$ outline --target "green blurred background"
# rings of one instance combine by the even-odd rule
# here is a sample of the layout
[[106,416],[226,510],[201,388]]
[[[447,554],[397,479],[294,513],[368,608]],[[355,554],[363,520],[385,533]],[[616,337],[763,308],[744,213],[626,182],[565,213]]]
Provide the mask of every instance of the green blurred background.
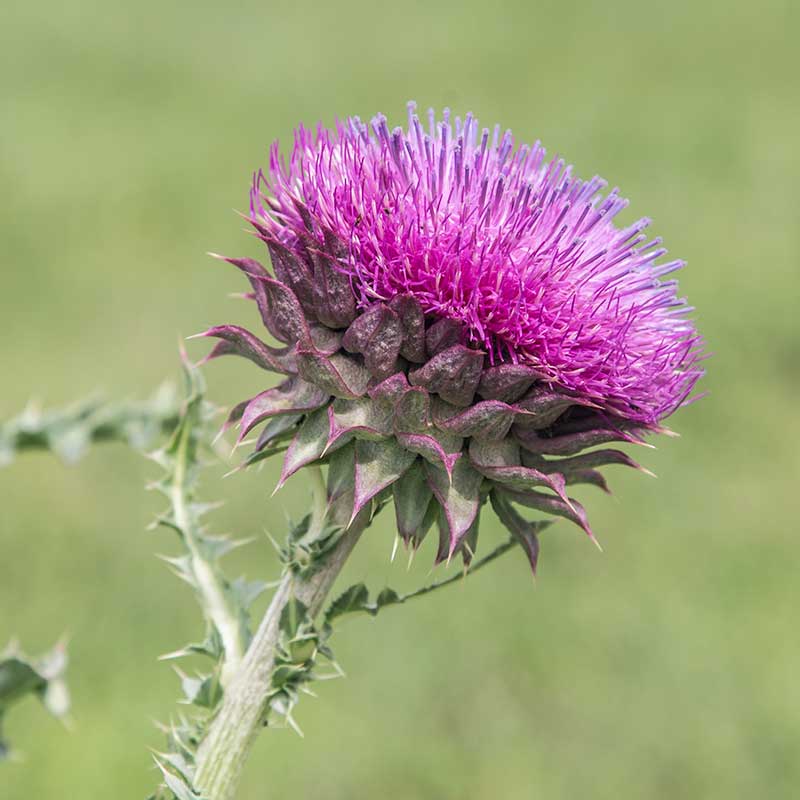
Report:
[[[670,421],[683,436],[637,454],[660,478],[609,471],[618,500],[588,489],[582,494],[606,552],[602,554],[566,522],[547,533],[535,587],[522,557],[510,557],[438,597],[344,625],[334,644],[349,678],[327,684],[296,710],[305,740],[286,730],[262,734],[248,769],[241,800],[278,797],[509,798],[790,798],[800,793],[800,644],[797,633],[800,340],[798,321],[798,209],[800,114],[796,2],[526,2],[286,3],[52,2],[6,7],[0,38],[1,418],[17,412],[32,395],[55,405],[103,388],[111,397],[142,397],[176,369],[176,340],[216,322],[253,320],[250,309],[225,295],[243,288],[238,276],[204,253],[257,254],[234,210],[245,210],[249,179],[275,137],[287,142],[294,124],[382,110],[401,123],[407,99],[497,121],[567,157],[584,177],[599,171],[633,200],[628,219],[650,215],[675,256],[689,259],[681,280],[713,355],[703,387],[712,394]],[[70,469],[48,456],[28,455],[0,474],[0,642],[17,633],[32,652],[69,631],[75,727],[68,733],[30,700],[11,711],[7,731],[28,760],[0,767],[2,800],[66,798],[142,798],[156,780],[146,747],[162,744],[151,721],[174,714],[177,680],[155,657],[202,633],[193,597],[152,554],[175,551],[167,532],[143,533],[159,503],[141,490],[154,468],[122,447],[108,446]],[[284,508],[298,515],[308,501],[300,478],[271,500],[275,467],[215,483],[221,467],[205,483],[206,496],[228,500],[214,526],[259,539],[229,564],[253,577],[276,577],[277,562],[261,531],[284,532]],[[427,579],[427,556],[407,575],[402,558],[390,565],[390,514],[368,534],[345,577],[404,589]],[[236,360],[207,369],[212,398],[226,404],[263,388],[258,370]]]

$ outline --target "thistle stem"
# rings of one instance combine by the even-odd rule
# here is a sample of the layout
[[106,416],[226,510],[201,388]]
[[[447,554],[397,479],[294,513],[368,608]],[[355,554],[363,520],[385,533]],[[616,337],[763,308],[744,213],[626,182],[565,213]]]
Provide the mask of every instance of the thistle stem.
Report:
[[[369,513],[362,513],[345,532],[317,570],[307,578],[301,578],[286,570],[239,668],[226,688],[222,702],[197,752],[194,788],[209,800],[232,800],[254,740],[263,723],[279,639],[281,614],[293,597],[306,607],[311,618],[318,614],[329,591],[369,520]],[[335,504],[329,509],[324,485],[320,474],[313,482],[315,504],[311,525],[347,525],[347,503]],[[325,513],[319,518],[321,492]]]
[[246,645],[245,632],[237,612],[226,591],[227,584],[223,575],[203,548],[196,517],[192,510],[188,487],[191,485],[187,474],[194,459],[192,452],[192,430],[186,424],[178,430],[177,446],[174,457],[175,463],[169,493],[169,497],[173,512],[175,525],[180,532],[189,555],[192,576],[205,613],[218,632],[223,645],[224,659],[220,676],[223,687],[227,685],[237,670],[244,655]]

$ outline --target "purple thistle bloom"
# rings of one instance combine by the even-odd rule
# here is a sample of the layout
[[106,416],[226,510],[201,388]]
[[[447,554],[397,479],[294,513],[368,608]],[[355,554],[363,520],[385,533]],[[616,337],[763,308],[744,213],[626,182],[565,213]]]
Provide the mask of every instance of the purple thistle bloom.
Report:
[[476,550],[481,506],[489,499],[500,520],[520,542],[535,570],[539,552],[538,533],[550,523],[525,521],[515,505],[566,518],[592,536],[584,508],[566,493],[570,486],[587,483],[609,491],[599,468],[614,464],[643,469],[623,451],[597,447],[611,442],[642,443],[642,433],[664,430],[657,423],[685,403],[701,373],[702,343],[672,282],[660,279],[683,265],[678,261],[657,263],[666,251],[645,235],[646,219],[619,230],[612,219],[627,203],[597,177],[583,183],[561,159],[546,161],[542,146],[514,148],[510,133],[480,131],[471,115],[451,125],[448,111],[438,126],[431,111],[426,134],[410,104],[408,130],[390,130],[381,115],[368,127],[354,117],[331,131],[298,129],[288,166],[273,144],[268,177],[260,170],[252,181],[250,222],[269,249],[273,273],[251,258],[227,258],[246,275],[264,327],[284,346],[275,348],[238,325],[215,326],[203,334],[219,339],[208,359],[235,353],[287,379],[233,408],[226,425],[239,425],[241,440],[263,424],[249,464],[267,457],[286,442],[281,484],[305,465],[327,463],[329,498],[345,498],[354,519],[393,498],[399,535],[416,549],[435,522],[439,530],[438,562],[460,553],[467,564]]
[[427,132],[409,104],[407,130],[390,129],[381,114],[368,126],[355,117],[336,125],[336,130],[298,128],[288,167],[280,156],[277,143],[271,148],[269,176],[257,172],[251,193],[251,219],[291,251],[301,255],[309,236],[322,242],[327,232],[344,245],[338,267],[347,274],[360,309],[408,293],[418,299],[426,315],[458,321],[467,344],[484,349],[491,364],[516,363],[534,367],[547,381],[629,420],[652,424],[669,415],[685,402],[700,375],[701,341],[686,313],[691,309],[676,295],[677,283],[660,279],[683,266],[683,261],[656,262],[666,253],[659,239],[646,236],[646,217],[623,229],[614,224],[614,216],[628,205],[615,189],[603,196],[605,182],[597,176],[582,182],[560,158],[547,160],[540,143],[515,149],[511,132],[481,130],[471,114],[452,123],[447,109],[438,124],[430,111]]

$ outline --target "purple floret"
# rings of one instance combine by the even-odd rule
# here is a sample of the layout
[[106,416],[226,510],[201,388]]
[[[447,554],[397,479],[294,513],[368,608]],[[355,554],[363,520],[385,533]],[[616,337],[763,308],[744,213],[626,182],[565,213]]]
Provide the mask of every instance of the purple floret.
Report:
[[288,166],[275,143],[271,149],[268,175],[256,173],[250,198],[253,222],[295,254],[316,241],[340,247],[338,266],[347,276],[361,311],[378,302],[410,294],[418,299],[427,318],[458,320],[467,345],[484,350],[491,364],[524,364],[535,368],[544,380],[621,417],[647,424],[656,423],[685,403],[701,374],[702,342],[687,314],[691,310],[677,294],[677,282],[661,279],[684,265],[678,260],[658,262],[666,253],[659,238],[650,239],[644,232],[650,221],[644,218],[623,229],[614,224],[614,216],[628,205],[615,189],[602,195],[606,182],[596,176],[585,182],[572,176],[572,167],[557,157],[547,161],[541,144],[515,146],[510,132],[480,130],[471,113],[452,121],[447,110],[438,124],[431,110],[426,131],[409,103],[407,130],[391,129],[380,114],[368,126],[355,117],[336,124],[335,130],[298,128]]

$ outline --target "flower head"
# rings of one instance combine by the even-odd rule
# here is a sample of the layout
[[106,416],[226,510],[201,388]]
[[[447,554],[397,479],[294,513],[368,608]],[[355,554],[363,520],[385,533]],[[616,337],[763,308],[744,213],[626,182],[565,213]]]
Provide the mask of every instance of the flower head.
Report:
[[636,441],[686,401],[700,375],[701,343],[674,282],[661,279],[681,267],[681,261],[659,261],[666,251],[645,233],[649,219],[618,228],[613,219],[628,203],[598,177],[580,181],[562,159],[547,160],[540,144],[515,148],[510,132],[481,130],[472,115],[437,122],[431,111],[426,130],[409,104],[408,128],[390,130],[383,115],[366,125],[354,117],[329,130],[298,128],[288,164],[273,144],[268,173],[256,172],[250,196],[250,221],[270,251],[274,276],[254,260],[229,259],[246,273],[265,326],[286,348],[274,349],[239,327],[222,325],[205,333],[222,339],[211,356],[234,352],[289,376],[285,383],[239,406],[231,416],[245,434],[269,418],[255,450],[268,453],[271,443],[291,436],[282,479],[311,461],[338,458],[352,478],[354,515],[375,499],[394,493],[399,530],[406,540],[418,542],[435,520],[441,529],[439,558],[474,551],[480,506],[489,495],[501,519],[523,542],[534,565],[538,548],[535,527],[521,519],[512,502],[569,518],[590,533],[583,509],[565,493],[567,484],[590,483],[606,488],[597,466],[614,463],[638,466],[619,450],[583,450],[610,441]]
[[349,278],[360,309],[408,292],[419,301],[425,314],[461,323],[465,341],[486,351],[490,363],[522,363],[537,368],[545,379],[630,419],[652,423],[672,413],[687,397],[701,372],[697,369],[698,336],[686,316],[687,304],[676,296],[677,283],[659,280],[684,265],[678,260],[655,264],[666,252],[659,239],[646,236],[646,217],[621,230],[614,223],[614,216],[629,204],[613,190],[603,197],[605,182],[597,176],[583,182],[561,158],[546,160],[541,144],[516,148],[510,132],[482,130],[471,114],[452,123],[447,110],[438,124],[431,113],[425,130],[410,104],[408,128],[391,131],[382,115],[367,125],[354,118],[338,124],[335,131],[298,129],[289,164],[282,163],[277,143],[271,149],[269,176],[257,173],[251,193],[252,219],[299,256],[309,235],[322,242],[328,231],[344,246],[340,267]]

